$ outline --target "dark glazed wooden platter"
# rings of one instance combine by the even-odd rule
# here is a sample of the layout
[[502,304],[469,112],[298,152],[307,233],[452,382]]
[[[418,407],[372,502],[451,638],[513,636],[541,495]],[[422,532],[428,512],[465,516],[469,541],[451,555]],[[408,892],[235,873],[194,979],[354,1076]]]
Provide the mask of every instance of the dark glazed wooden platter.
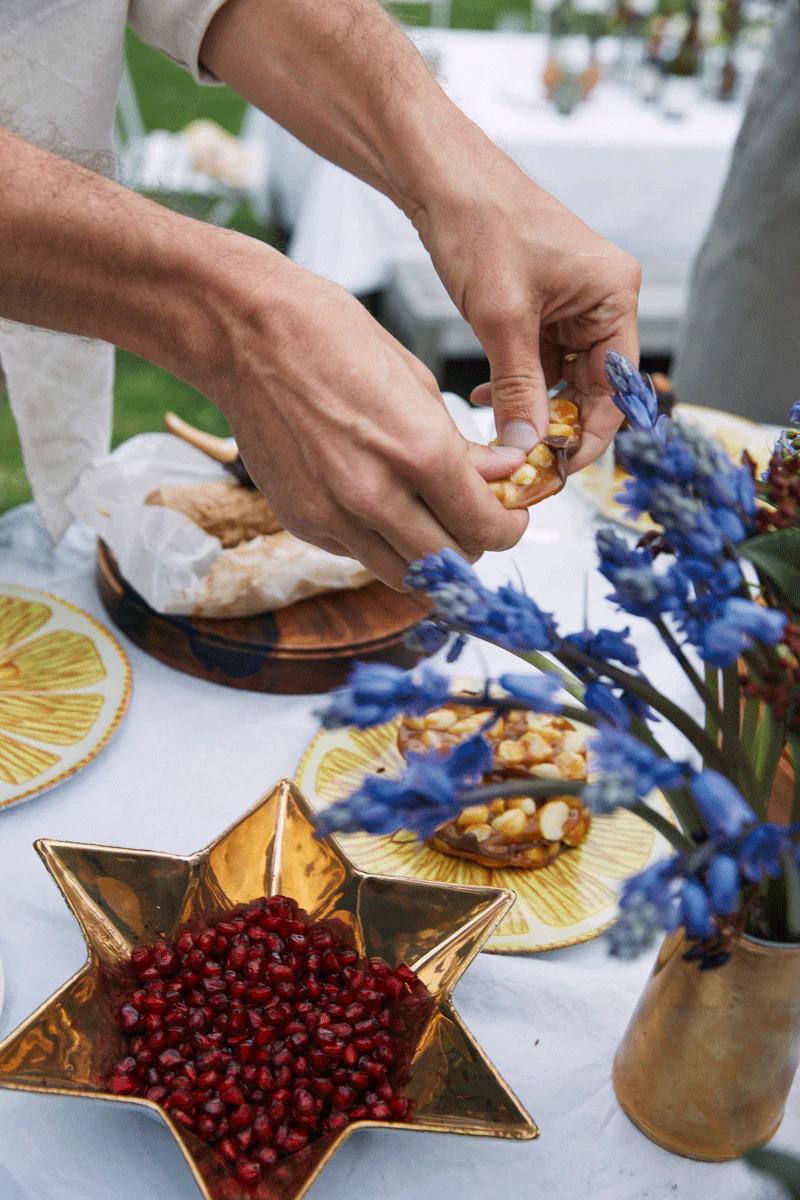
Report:
[[171,667],[206,680],[242,690],[291,694],[324,692],[343,683],[354,661],[383,661],[411,667],[421,656],[404,646],[404,635],[427,614],[424,600],[415,595],[397,593],[378,582],[353,591],[334,592],[304,600],[280,611],[247,618],[218,620],[158,613],[122,579],[110,549],[100,540],[97,553],[97,582],[103,605],[117,627],[146,652]]

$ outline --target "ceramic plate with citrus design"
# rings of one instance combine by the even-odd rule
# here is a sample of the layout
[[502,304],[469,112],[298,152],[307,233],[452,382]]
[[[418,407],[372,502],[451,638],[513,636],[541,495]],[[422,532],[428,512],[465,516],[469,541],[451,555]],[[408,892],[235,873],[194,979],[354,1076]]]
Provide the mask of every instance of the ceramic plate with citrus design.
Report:
[[[363,871],[459,884],[508,888],[517,893],[517,901],[484,948],[499,953],[531,953],[573,945],[596,937],[614,921],[618,888],[623,880],[666,852],[667,844],[639,819],[625,812],[608,817],[596,817],[585,841],[575,850],[566,851],[548,867],[537,869],[492,869],[436,851],[407,833],[378,837],[366,834],[342,835],[339,840],[350,859]],[[319,733],[308,748],[297,771],[296,782],[314,807],[322,808],[354,791],[367,774],[399,774],[403,764],[397,748],[397,722],[369,729],[342,728]]]
[[101,751],[119,724],[130,698],[131,676],[127,657],[115,638],[88,614],[53,595],[13,585],[0,584],[0,810],[35,796],[76,773]]
[[[743,450],[747,450],[753,458],[759,473],[767,467],[778,430],[774,427],[762,425],[737,415],[701,406],[678,404],[674,410],[675,417],[697,428],[720,443],[732,460],[738,464]],[[573,477],[570,484],[579,490],[601,517],[615,522],[640,533],[648,532],[656,527],[648,516],[633,519],[616,499],[628,477],[622,469],[613,465],[613,451],[609,450],[602,458]]]

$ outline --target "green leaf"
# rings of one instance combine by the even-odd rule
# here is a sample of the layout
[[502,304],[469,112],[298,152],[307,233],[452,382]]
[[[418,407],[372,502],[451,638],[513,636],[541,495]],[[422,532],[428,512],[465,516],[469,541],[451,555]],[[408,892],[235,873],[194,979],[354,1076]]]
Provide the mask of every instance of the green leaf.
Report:
[[800,528],[793,527],[756,536],[739,545],[739,554],[753,563],[759,572],[770,584],[781,604],[797,612],[800,607]]
[[774,1179],[782,1185],[787,1196],[795,1200],[800,1200],[800,1159],[786,1153],[778,1151],[761,1149],[751,1151],[744,1155],[745,1161],[757,1171]]

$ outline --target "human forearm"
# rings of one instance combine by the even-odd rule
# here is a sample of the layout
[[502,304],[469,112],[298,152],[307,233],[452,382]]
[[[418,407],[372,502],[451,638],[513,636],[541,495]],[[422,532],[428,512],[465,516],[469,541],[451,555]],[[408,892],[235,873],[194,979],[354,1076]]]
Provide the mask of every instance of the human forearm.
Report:
[[566,375],[582,401],[584,438],[572,466],[582,466],[603,451],[621,419],[609,397],[604,372],[605,352],[611,347],[636,360],[639,351],[635,317],[639,278],[635,262],[596,234],[536,184],[447,98],[413,46],[374,0],[229,0],[211,23],[200,54],[205,66],[318,152],[385,192],[411,217],[447,290],[478,336],[490,362],[492,384],[475,392],[476,403],[492,401],[501,440],[529,450],[548,427],[547,387]]
[[376,187],[414,217],[420,208],[466,184],[472,172],[467,159],[489,142],[447,97],[410,40],[375,0],[294,0],[277,5],[273,0],[229,0],[212,21],[200,52],[204,66],[320,154]]
[[[0,317],[111,342],[141,355],[196,384],[225,355],[229,333],[219,314],[226,310],[224,295],[226,276],[216,265],[233,236],[176,214],[104,178],[38,148],[0,128]],[[265,259],[271,254],[277,270],[286,260],[264,247]]]

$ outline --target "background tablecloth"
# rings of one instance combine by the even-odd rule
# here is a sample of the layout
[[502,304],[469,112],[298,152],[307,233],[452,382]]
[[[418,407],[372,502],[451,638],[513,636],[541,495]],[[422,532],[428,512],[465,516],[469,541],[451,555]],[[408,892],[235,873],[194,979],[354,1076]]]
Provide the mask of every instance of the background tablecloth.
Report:
[[[310,1191],[314,1200],[351,1200],[355,1192],[372,1200],[436,1200],[457,1195],[462,1200],[585,1200],[714,1200],[778,1200],[779,1190],[740,1164],[696,1164],[661,1151],[636,1131],[615,1103],[610,1081],[611,1058],[650,968],[647,961],[624,965],[608,959],[601,940],[568,950],[533,957],[479,956],[456,991],[456,1002],[468,1025],[541,1126],[540,1140],[522,1143],[385,1131],[360,1131],[344,1146]],[[80,966],[85,955],[80,933],[31,846],[41,836],[189,852],[207,843],[281,776],[291,775],[314,728],[318,698],[251,695],[182,676],[148,657],[124,640],[134,671],[131,709],[112,743],[90,767],[52,792],[0,815],[0,950],[5,964],[7,991],[0,1032],[3,1037]],[[193,1200],[198,1192],[167,1129],[143,1115],[109,1104],[0,1092],[0,1197],[5,1200]],[[534,511],[532,531],[512,554],[487,557],[480,570],[492,581],[520,572],[531,592],[570,629],[581,621],[583,570],[591,563],[590,530],[577,496],[568,492]],[[88,535],[74,530],[58,551],[52,551],[32,507],[0,517],[0,581],[52,590],[104,620],[93,579],[93,545]],[[649,634],[639,640],[652,670],[669,685],[673,698],[691,703],[665,656]],[[800,1126],[800,1089],[795,1087],[778,1144],[796,1146]],[[484,661],[494,670],[506,657],[501,651],[472,647],[465,664],[479,670]],[[590,619],[604,619],[603,580],[591,575]]]
[[[441,81],[450,95],[536,182],[556,196],[596,230],[640,258],[646,292],[664,289],[663,303],[674,310],[676,293],[682,297],[691,263],[715,208],[742,115],[741,103],[721,103],[695,94],[685,120],[671,119],[611,79],[601,81],[589,100],[566,118],[544,99],[541,81],[547,53],[547,37],[538,34],[415,29],[412,37],[423,50],[438,56]],[[385,197],[314,154],[263,115],[253,111],[249,118],[249,136],[263,136],[271,142],[271,184],[278,215],[293,231],[288,253],[297,262],[358,294],[384,287],[396,262],[423,260],[426,255],[410,223]],[[619,40],[606,38],[600,48],[601,58],[610,66],[619,52]],[[745,51],[742,60],[748,74],[754,69],[754,53]]]

